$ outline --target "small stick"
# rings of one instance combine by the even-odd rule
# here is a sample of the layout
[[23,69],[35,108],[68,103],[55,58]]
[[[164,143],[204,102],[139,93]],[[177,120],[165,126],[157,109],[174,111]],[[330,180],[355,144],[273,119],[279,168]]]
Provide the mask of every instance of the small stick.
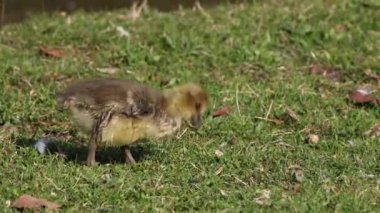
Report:
[[246,86],[251,92],[253,94],[257,97],[259,97],[259,95],[248,85],[250,84],[246,84]]
[[163,176],[162,174],[158,179],[156,183],[154,188],[155,188],[156,191],[157,189],[158,188],[160,183]]
[[254,117],[254,118],[266,121],[275,122],[276,122],[276,120],[267,118],[259,117]]
[[233,177],[239,182],[246,186],[248,186],[248,184],[237,177],[235,176]]
[[273,101],[271,101],[269,108],[266,114],[265,119],[268,119],[270,113],[272,109]]
[[185,128],[179,135],[178,134],[176,138],[179,139],[187,132],[188,128]]
[[239,115],[240,117],[241,115],[239,104],[239,100],[238,96],[239,90],[238,92],[238,87],[237,85],[235,94],[236,98],[236,102],[237,108]]

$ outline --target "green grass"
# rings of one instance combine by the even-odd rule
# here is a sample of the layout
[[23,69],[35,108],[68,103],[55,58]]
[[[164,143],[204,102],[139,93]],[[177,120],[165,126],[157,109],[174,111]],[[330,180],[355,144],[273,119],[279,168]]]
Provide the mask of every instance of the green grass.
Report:
[[[0,208],[10,212],[15,210],[6,207],[7,200],[13,200],[24,193],[58,202],[64,210],[113,212],[117,210],[140,211],[219,211],[236,212],[240,211],[355,212],[369,212],[380,211],[380,154],[379,139],[367,137],[364,133],[377,123],[380,115],[378,108],[369,105],[357,106],[347,100],[347,93],[358,87],[367,86],[379,92],[379,82],[368,78],[364,71],[370,70],[374,73],[380,71],[380,9],[376,1],[325,0],[307,1],[278,1],[272,0],[240,4],[225,4],[205,9],[208,16],[198,11],[188,10],[161,13],[151,8],[134,22],[118,18],[128,10],[87,14],[79,11],[68,17],[53,15],[34,16],[25,22],[6,26],[0,33],[0,124]],[[189,131],[179,139],[150,140],[138,146],[139,160],[137,166],[123,165],[118,149],[100,149],[97,154],[98,166],[91,168],[84,166],[82,161],[86,158],[86,148],[78,144],[84,140],[70,124],[67,114],[57,110],[54,98],[56,92],[65,87],[70,80],[91,77],[111,77],[135,79],[157,88],[166,88],[179,83],[193,81],[200,82],[210,93],[210,107],[205,116],[202,129],[197,133]],[[39,155],[33,147],[33,142],[46,135],[55,138],[57,144],[67,156],[66,160],[54,154]],[[337,82],[319,75],[310,75],[308,67],[313,64],[337,69],[343,77]],[[37,54],[40,45],[64,50],[67,55],[62,58],[48,58]],[[272,119],[285,113],[288,107],[299,116],[299,121],[289,121],[279,125],[258,117]],[[212,119],[211,112],[227,104],[234,109],[230,115]],[[268,206],[256,202],[265,189],[271,192]],[[120,71],[113,75],[97,72],[98,67],[118,67]],[[319,135],[321,140],[312,146],[306,142],[307,132]],[[115,29],[120,25],[130,32],[130,38],[120,37]],[[295,165],[299,166],[304,179],[297,181],[293,175]],[[219,159],[215,157],[215,150],[220,150],[225,154]],[[234,136],[238,142],[234,144],[229,143]],[[222,167],[220,174],[214,173]]]

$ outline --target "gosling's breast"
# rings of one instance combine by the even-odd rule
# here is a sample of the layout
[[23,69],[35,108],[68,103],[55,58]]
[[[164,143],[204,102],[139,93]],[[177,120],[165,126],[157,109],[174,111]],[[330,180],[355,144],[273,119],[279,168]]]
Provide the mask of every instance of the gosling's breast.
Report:
[[141,139],[147,138],[151,136],[154,131],[154,124],[152,121],[148,120],[133,118],[122,116],[114,116],[110,121],[107,126],[103,128],[102,133],[102,141],[104,145],[119,146],[131,144]]
[[175,133],[180,127],[181,125],[181,119],[179,118],[172,117],[165,115],[158,118],[156,132],[156,137],[161,137]]
[[145,118],[131,118],[123,116],[114,116],[109,123],[103,130],[102,135],[103,144],[113,146],[119,146],[131,144],[136,142],[139,140],[147,138],[159,138],[168,135],[172,134],[177,131],[180,127],[181,123],[181,119],[177,118],[173,118],[165,116],[164,117],[144,119]]

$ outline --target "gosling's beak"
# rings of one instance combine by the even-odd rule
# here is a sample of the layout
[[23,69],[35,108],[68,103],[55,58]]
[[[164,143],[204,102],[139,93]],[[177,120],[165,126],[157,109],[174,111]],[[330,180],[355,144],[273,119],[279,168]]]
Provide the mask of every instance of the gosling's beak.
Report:
[[191,117],[190,124],[191,124],[192,128],[199,129],[201,125],[201,118],[200,114],[196,114]]

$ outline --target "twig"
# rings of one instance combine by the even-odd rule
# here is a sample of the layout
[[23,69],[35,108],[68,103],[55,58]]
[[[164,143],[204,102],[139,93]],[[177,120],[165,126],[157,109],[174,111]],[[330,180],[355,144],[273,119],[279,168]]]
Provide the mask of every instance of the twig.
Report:
[[235,176],[233,176],[236,180],[246,186],[248,186],[248,184],[237,177]]
[[272,142],[269,143],[274,144],[282,145],[288,147],[293,148],[295,147],[291,145],[282,141],[282,139],[278,139],[280,140],[276,140]]
[[258,96],[257,92],[254,91],[249,85],[250,84],[246,84],[246,86],[251,92],[253,94],[257,97],[259,97],[259,94]]
[[265,119],[268,119],[269,115],[270,114],[272,109],[273,101],[271,101],[269,108],[266,114]]
[[279,131],[278,132],[274,132],[271,134],[272,136],[285,135],[294,134],[294,132],[292,131],[287,132]]
[[54,188],[59,191],[60,191],[64,190],[60,188],[54,183],[54,181],[44,175],[43,176],[44,178],[53,185]]
[[239,115],[240,117],[241,115],[241,113],[239,104],[239,100],[238,96],[239,92],[238,90],[238,86],[237,85],[235,94],[236,98],[236,102],[237,108]]
[[156,191],[160,183],[163,176],[162,174],[158,179],[156,183],[154,188],[155,188]]
[[268,121],[275,123],[277,125],[283,124],[284,122],[284,120],[278,119],[275,118],[275,119],[264,118],[260,117],[254,117],[257,119]]
[[175,137],[178,139],[179,139],[187,132],[188,128],[186,127],[180,134]]

